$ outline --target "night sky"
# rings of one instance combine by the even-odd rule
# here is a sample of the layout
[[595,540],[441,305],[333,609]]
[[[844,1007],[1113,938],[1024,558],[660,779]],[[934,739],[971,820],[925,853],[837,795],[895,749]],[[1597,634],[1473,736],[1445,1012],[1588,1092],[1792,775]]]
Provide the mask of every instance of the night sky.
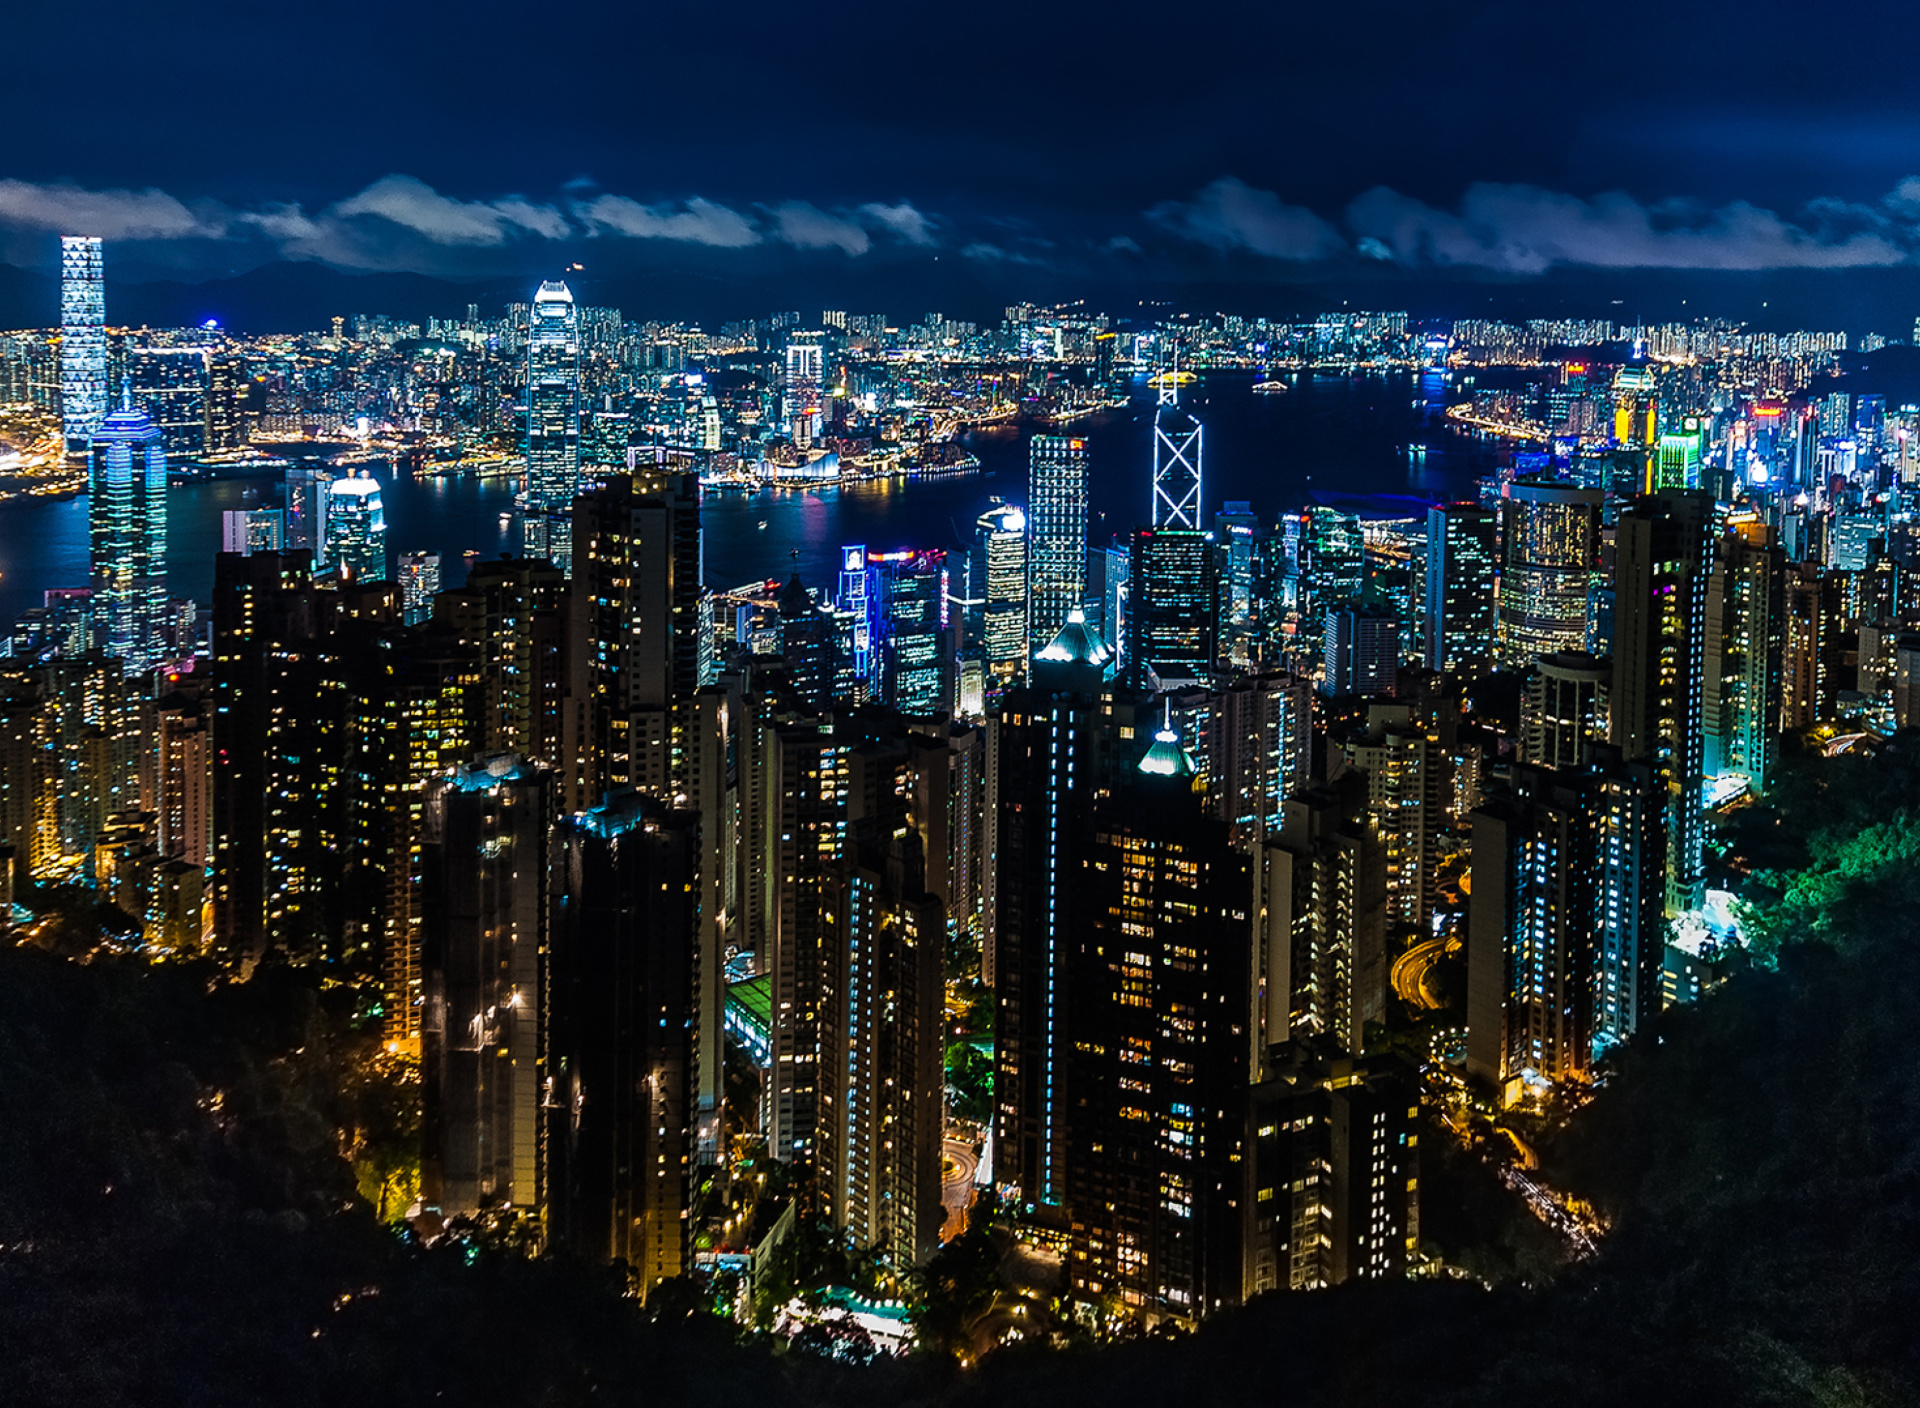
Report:
[[[1864,318],[1908,286],[1920,235],[1920,92],[1910,60],[1920,23],[1912,6],[1711,2],[1597,7],[1526,3],[1261,5],[845,4],[288,4],[16,1],[8,10],[8,134],[0,178],[0,260],[46,271],[59,231],[103,234],[115,277],[195,283],[285,262],[511,284],[579,262],[610,285],[645,283],[670,304],[814,292],[847,300],[1099,294],[1192,300],[1279,287],[1322,302],[1405,289],[1493,289],[1480,302],[1667,303],[1694,292],[1750,304],[1768,295]],[[1919,307],[1882,318],[1897,333]]]

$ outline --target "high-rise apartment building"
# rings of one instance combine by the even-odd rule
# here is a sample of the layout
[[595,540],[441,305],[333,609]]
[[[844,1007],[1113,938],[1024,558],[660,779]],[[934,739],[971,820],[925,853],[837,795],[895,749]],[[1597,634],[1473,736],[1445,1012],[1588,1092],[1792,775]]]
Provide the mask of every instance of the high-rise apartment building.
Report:
[[1450,817],[1453,788],[1451,758],[1438,736],[1407,704],[1376,704],[1369,706],[1366,729],[1343,745],[1347,764],[1366,776],[1369,804],[1384,846],[1388,912],[1392,920],[1424,931],[1436,899],[1442,837]]
[[527,473],[522,522],[523,550],[527,556],[549,558],[567,572],[573,540],[566,524],[579,483],[581,418],[579,319],[573,296],[564,281],[542,282],[530,308],[526,347]]
[[222,514],[222,551],[248,555],[254,552],[280,552],[286,550],[284,510],[275,509],[243,510],[226,510]]
[[1755,792],[1764,788],[1776,758],[1782,698],[1785,639],[1785,557],[1766,525],[1742,522],[1729,527],[1716,546],[1708,592],[1703,694],[1705,774],[1710,778],[1738,776]]
[[1610,735],[1609,694],[1613,672],[1609,660],[1578,652],[1564,652],[1540,657],[1530,675],[1521,701],[1520,760],[1543,768],[1568,769],[1583,765],[1590,746],[1605,742]]
[[1496,584],[1499,566],[1497,517],[1490,511],[1475,504],[1449,504],[1432,506],[1427,514],[1423,649],[1427,668],[1473,675],[1492,667],[1496,651]]
[[1028,546],[1028,642],[1033,653],[1050,645],[1066,623],[1069,613],[1083,609],[1086,591],[1089,449],[1085,439],[1037,435],[1030,443],[1029,496],[1027,514]]
[[963,657],[980,661],[982,677],[982,709],[991,709],[1024,678],[1029,652],[1027,622],[1027,518],[1018,508],[1002,503],[989,508],[978,520],[967,567],[966,616]]
[[107,413],[110,400],[101,239],[88,236],[63,236],[61,242],[61,278],[60,405],[67,451],[70,456],[86,455],[90,440]]
[[1513,770],[1510,787],[1474,813],[1468,948],[1469,964],[1467,1066],[1470,1073],[1497,1085],[1507,1101],[1519,1099],[1533,1081],[1586,1083],[1597,1060],[1656,1013],[1665,942],[1665,784],[1650,763],[1623,761],[1617,748],[1601,747],[1579,769],[1555,771],[1522,765]]
[[1373,697],[1390,695],[1395,691],[1400,657],[1400,623],[1392,612],[1351,602],[1327,608],[1324,616],[1322,693],[1336,697],[1354,695]]
[[1705,786],[1705,729],[1704,706],[1708,590],[1713,554],[1713,498],[1705,490],[1663,490],[1642,498],[1621,513],[1616,528],[1613,674],[1609,700],[1610,738],[1628,759],[1652,761],[1668,788],[1667,908],[1674,913],[1700,908],[1704,900]]
[[166,658],[167,459],[161,434],[144,411],[128,406],[103,417],[91,433],[89,496],[92,598],[97,643],[109,654],[121,659],[129,675],[150,670]]
[[553,1242],[595,1262],[623,1262],[643,1300],[658,1284],[687,1270],[693,1141],[689,1104],[698,1054],[695,1034],[701,817],[631,792],[609,798],[605,806],[561,820],[555,831],[548,987],[547,1091],[548,1227]]
[[437,553],[409,552],[400,554],[398,562],[398,579],[401,588],[403,619],[407,625],[419,625],[432,615],[434,596],[440,591],[440,557]]
[[551,770],[507,755],[464,766],[427,784],[422,833],[424,1010],[422,1017],[422,1203],[449,1218],[497,1209],[539,1217],[545,1209],[546,1069],[547,840],[559,790]]

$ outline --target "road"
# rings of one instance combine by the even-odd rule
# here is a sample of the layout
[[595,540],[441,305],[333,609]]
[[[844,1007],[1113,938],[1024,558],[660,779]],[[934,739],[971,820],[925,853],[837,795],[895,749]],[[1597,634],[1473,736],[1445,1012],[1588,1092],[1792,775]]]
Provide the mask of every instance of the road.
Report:
[[1443,1005],[1429,989],[1427,980],[1432,967],[1446,951],[1447,937],[1443,935],[1415,945],[1394,962],[1391,972],[1392,986],[1399,997],[1411,1007],[1426,1010],[1436,1010]]
[[974,1180],[979,1161],[972,1145],[956,1140],[946,1140],[943,1146],[942,1175],[942,1201],[948,1213],[940,1235],[943,1242],[951,1240],[966,1229],[967,1214],[975,1193]]

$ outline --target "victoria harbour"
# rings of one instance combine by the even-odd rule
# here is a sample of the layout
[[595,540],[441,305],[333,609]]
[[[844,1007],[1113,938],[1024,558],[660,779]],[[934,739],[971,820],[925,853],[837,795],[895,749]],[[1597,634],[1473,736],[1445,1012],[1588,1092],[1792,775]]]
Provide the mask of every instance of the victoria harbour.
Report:
[[[1335,504],[1368,517],[1411,517],[1430,502],[1468,496],[1497,451],[1441,425],[1444,383],[1437,374],[1296,374],[1284,394],[1254,394],[1252,373],[1211,373],[1180,394],[1207,422],[1205,514],[1238,499],[1265,520],[1310,501]],[[966,434],[963,444],[982,462],[979,471],[792,490],[708,490],[702,504],[705,581],[720,589],[797,573],[811,587],[831,586],[843,544],[864,544],[880,550],[961,548],[975,519],[996,498],[1023,505],[1027,491],[1027,444],[1036,433],[1084,434],[1091,446],[1090,535],[1095,542],[1126,531],[1143,512],[1156,394],[1137,379],[1129,407],[1065,429],[1027,424],[988,427]],[[438,552],[446,585],[462,581],[466,561],[519,551],[519,533],[512,519],[517,478],[398,474],[385,464],[373,471],[382,483],[390,552]],[[81,497],[0,506],[0,622],[10,623],[49,590],[87,585],[88,501]],[[223,512],[280,507],[279,475],[175,483],[168,495],[168,586],[170,594],[208,604]]]

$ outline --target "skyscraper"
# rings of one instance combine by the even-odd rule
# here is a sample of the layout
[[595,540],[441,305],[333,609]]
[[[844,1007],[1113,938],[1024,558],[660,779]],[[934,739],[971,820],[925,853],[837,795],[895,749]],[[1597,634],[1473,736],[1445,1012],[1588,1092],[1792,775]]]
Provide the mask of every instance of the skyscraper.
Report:
[[68,455],[85,455],[90,440],[107,413],[109,396],[101,239],[89,236],[63,236],[61,242],[62,269],[60,370],[61,408]]
[[1161,396],[1154,420],[1153,461],[1153,496],[1149,523],[1154,529],[1201,529],[1203,446],[1203,425],[1194,415],[1179,406],[1177,388],[1171,382]]
[[1398,622],[1392,613],[1351,602],[1326,608],[1323,627],[1323,661],[1322,692],[1330,696],[1360,695],[1372,697],[1394,693],[1400,656]]
[[1141,679],[1151,672],[1162,680],[1208,677],[1218,664],[1218,619],[1217,556],[1212,534],[1194,529],[1140,529],[1134,532],[1131,553],[1131,577],[1127,619],[1127,656],[1131,670]]
[[1612,673],[1610,661],[1577,651],[1541,656],[1528,679],[1521,705],[1520,761],[1541,767],[1564,770],[1582,765],[1592,744],[1605,742],[1609,734],[1609,697]]
[[1509,484],[1506,493],[1506,551],[1499,598],[1499,653],[1503,666],[1523,669],[1542,654],[1581,650],[1587,648],[1590,587],[1599,551],[1599,517],[1603,491],[1548,481],[1524,480]]
[[1713,552],[1713,498],[1705,490],[1662,490],[1641,499],[1621,513],[1616,529],[1613,676],[1609,703],[1611,740],[1629,760],[1650,760],[1659,770],[1667,785],[1667,908],[1674,913],[1700,908],[1704,898],[1704,689],[1708,588]]
[[1024,678],[1028,657],[1027,608],[1027,517],[1020,509],[1003,503],[991,507],[977,519],[974,544],[968,562],[966,652],[982,664],[984,708],[994,709],[1004,695]]
[[1780,722],[1785,636],[1785,559],[1766,524],[1744,523],[1728,527],[1715,554],[1709,588],[1703,705],[1705,734],[1704,770],[1708,777],[1738,776],[1755,792],[1765,787],[1775,759]]
[[126,372],[134,402],[141,406],[160,429],[170,461],[177,465],[204,453],[207,448],[208,354],[203,347],[147,346],[126,349]]
[[389,579],[386,545],[386,526],[380,486],[371,476],[362,474],[334,481],[327,489],[325,539],[327,564],[362,582],[381,582]]
[[867,635],[875,662],[873,699],[906,712],[927,714],[952,708],[953,655],[947,597],[948,571],[944,551],[868,553]]
[[563,281],[542,282],[531,306],[527,340],[527,484],[524,492],[523,545],[528,556],[553,558],[563,570],[570,570],[571,537],[566,524],[579,483],[580,429],[580,349],[578,315],[571,292]]
[[1423,648],[1427,669],[1477,674],[1491,667],[1495,655],[1496,617],[1496,581],[1498,573],[1498,521],[1492,512],[1475,504],[1449,504],[1430,507],[1426,523],[1426,568]]
[[421,624],[431,616],[433,598],[440,589],[440,558],[437,553],[409,552],[399,556],[399,579],[402,591],[403,618],[407,625]]
[[1050,645],[1066,623],[1069,613],[1083,609],[1086,591],[1089,443],[1083,439],[1040,435],[1031,440],[1028,514],[1028,642],[1033,653]]
[[226,510],[222,514],[222,551],[249,555],[254,552],[280,552],[285,550],[285,515],[282,509],[243,510]]
[[497,1206],[538,1217],[544,1206],[545,968],[548,935],[547,840],[558,788],[549,769],[508,756],[465,767],[428,785],[422,837],[424,1014],[422,1020],[422,1202],[450,1217]]
[[91,545],[92,604],[100,648],[121,660],[130,675],[151,669],[165,657],[167,514],[166,457],[161,433],[144,411],[129,406],[107,415],[98,424],[92,436],[89,513]]
[[806,447],[821,437],[824,427],[825,334],[820,332],[795,332],[787,345],[783,391],[783,410],[788,432],[796,446]]

